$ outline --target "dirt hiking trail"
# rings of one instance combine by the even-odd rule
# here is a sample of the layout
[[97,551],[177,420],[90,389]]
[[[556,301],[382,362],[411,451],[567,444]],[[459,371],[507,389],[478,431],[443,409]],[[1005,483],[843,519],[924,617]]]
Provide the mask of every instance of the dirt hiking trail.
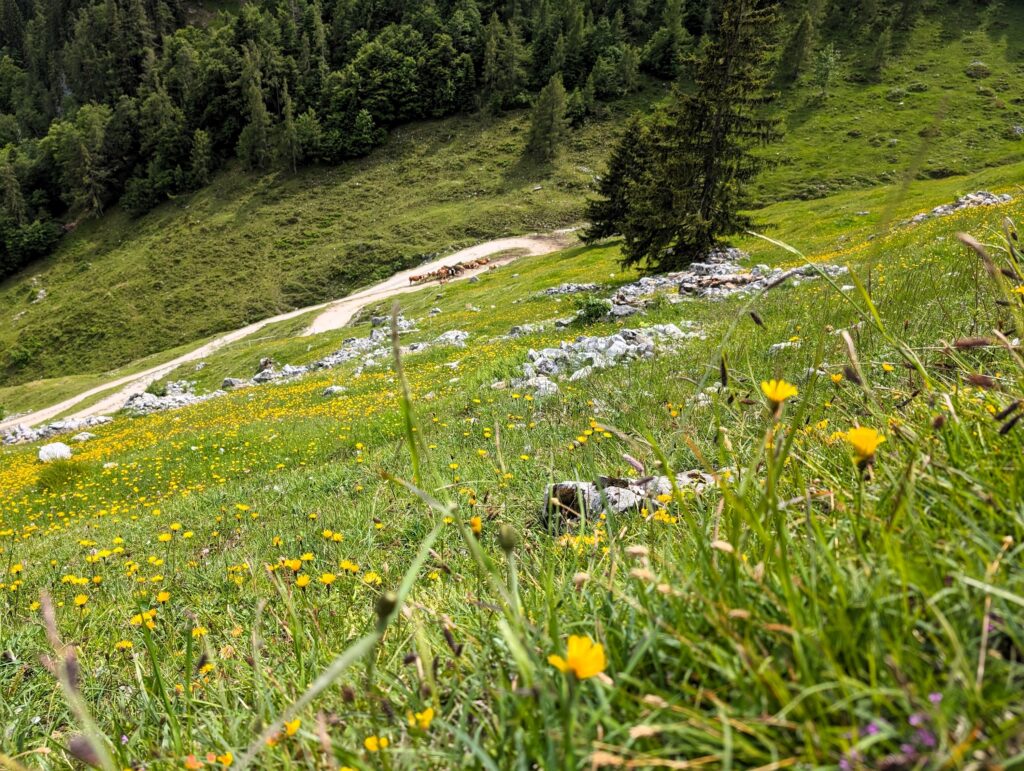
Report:
[[548,234],[503,238],[476,245],[431,262],[400,272],[377,284],[355,292],[347,297],[283,313],[224,334],[172,360],[145,370],[100,384],[50,407],[0,421],[0,432],[21,425],[31,427],[53,420],[83,401],[112,389],[117,390],[66,418],[82,418],[116,412],[134,394],[141,392],[182,365],[203,359],[224,346],[248,337],[268,325],[291,319],[316,310],[322,310],[302,334],[306,336],[343,328],[364,306],[401,294],[421,289],[430,284],[409,284],[409,277],[497,254],[502,256],[485,266],[464,272],[451,281],[463,280],[495,267],[507,264],[522,256],[542,255],[566,248],[575,241],[572,228]]

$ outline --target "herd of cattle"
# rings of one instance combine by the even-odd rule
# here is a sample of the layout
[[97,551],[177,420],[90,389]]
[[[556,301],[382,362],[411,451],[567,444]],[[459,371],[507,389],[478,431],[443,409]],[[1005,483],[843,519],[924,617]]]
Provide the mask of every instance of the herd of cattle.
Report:
[[424,283],[436,280],[443,283],[460,275],[466,271],[482,267],[488,265],[490,261],[488,257],[482,257],[474,260],[462,262],[449,266],[443,266],[438,269],[431,272],[419,275],[413,275],[409,277],[409,284],[415,284]]

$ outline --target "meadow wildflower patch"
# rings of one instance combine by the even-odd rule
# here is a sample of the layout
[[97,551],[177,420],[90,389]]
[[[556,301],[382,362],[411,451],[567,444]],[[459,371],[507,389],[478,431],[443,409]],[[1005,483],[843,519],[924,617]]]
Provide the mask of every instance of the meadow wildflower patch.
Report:
[[[404,359],[405,384],[391,366],[310,374],[295,381],[235,392],[179,411],[114,420],[78,449],[60,475],[40,466],[31,447],[4,449],[0,466],[0,714],[4,750],[71,763],[70,736],[88,736],[120,766],[300,768],[331,757],[338,767],[446,768],[512,751],[551,768],[617,757],[635,767],[685,759],[748,767],[776,764],[876,767],[898,754],[919,767],[1002,761],[1020,754],[1024,577],[1020,572],[1024,377],[1017,344],[1019,314],[949,228],[998,226],[990,210],[962,212],[848,248],[854,290],[822,281],[719,301],[652,304],[632,328],[694,320],[704,332],[655,357],[596,372],[544,399],[491,385],[519,373],[527,350],[559,346],[562,334],[546,328],[508,341],[509,327],[555,316],[557,295],[503,305],[490,317],[457,309],[517,280],[497,272],[473,284],[408,297],[410,318],[440,305],[423,334],[436,338],[445,323],[473,332],[466,349],[431,349]],[[551,484],[593,485],[585,516],[546,528]],[[58,696],[42,656],[75,666],[77,691]],[[583,279],[546,257],[516,269],[545,271],[551,286]],[[581,251],[593,276],[614,273],[614,246]],[[609,506],[609,490],[641,490],[633,507]],[[992,258],[1011,271],[1012,257],[993,234]],[[77,693],[97,731],[90,734],[74,706]],[[605,337],[621,327],[603,320],[586,332]],[[49,628],[43,594],[50,598],[59,649]],[[795,336],[802,344],[771,353],[770,346]],[[957,347],[954,341],[982,337],[993,344]],[[346,390],[326,399],[323,390],[341,379]]]

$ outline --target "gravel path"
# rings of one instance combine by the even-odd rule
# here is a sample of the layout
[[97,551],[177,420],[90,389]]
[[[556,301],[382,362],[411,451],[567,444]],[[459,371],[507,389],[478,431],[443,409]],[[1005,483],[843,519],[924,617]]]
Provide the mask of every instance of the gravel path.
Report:
[[68,417],[81,418],[118,411],[131,395],[144,391],[151,384],[163,378],[185,363],[201,360],[221,348],[251,335],[268,325],[287,320],[317,310],[323,310],[302,334],[309,335],[343,328],[365,305],[422,288],[425,284],[409,285],[409,276],[431,272],[439,268],[496,254],[510,253],[477,270],[464,272],[457,280],[463,280],[493,267],[506,264],[521,256],[544,254],[566,248],[576,240],[570,229],[546,235],[533,235],[499,239],[474,246],[429,263],[395,274],[391,278],[341,299],[307,307],[271,317],[225,334],[175,359],[140,372],[103,383],[52,406],[25,415],[13,416],[0,423],[0,433],[17,425],[33,426],[50,421],[91,397],[113,389],[117,389],[100,400]]

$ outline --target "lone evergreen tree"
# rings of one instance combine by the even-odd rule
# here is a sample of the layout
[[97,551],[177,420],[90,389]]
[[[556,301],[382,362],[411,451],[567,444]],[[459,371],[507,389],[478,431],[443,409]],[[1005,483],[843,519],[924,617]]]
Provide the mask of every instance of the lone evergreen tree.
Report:
[[691,38],[683,23],[684,7],[682,0],[667,0],[663,14],[662,25],[653,35],[646,48],[644,58],[644,66],[652,73],[662,78],[673,79],[679,74],[684,50],[691,45]]
[[881,82],[892,44],[892,30],[889,24],[880,24],[880,29],[876,29],[875,40],[866,63],[866,74],[872,82]]
[[567,105],[566,92],[560,74],[556,73],[542,90],[534,107],[527,145],[527,153],[536,160],[542,162],[550,162],[555,156],[566,135],[568,122],[566,115]]
[[[610,175],[608,187],[602,190],[605,202],[622,201],[604,208],[599,201],[591,206],[591,238],[615,232],[624,235],[624,264],[644,264],[649,270],[676,270],[703,256],[726,236],[747,229],[753,224],[740,210],[745,202],[744,187],[768,162],[753,151],[778,137],[778,122],[764,113],[771,97],[765,89],[770,36],[775,16],[775,7],[759,0],[722,0],[717,25],[700,57],[689,61],[695,89],[690,94],[677,87],[669,106],[657,113],[643,137],[643,150],[635,150],[641,166],[625,174]],[[623,142],[636,142],[635,131],[626,135]],[[620,145],[619,154],[628,151]]]
[[27,209],[13,162],[11,158],[11,153],[9,149],[0,154],[0,212],[3,218],[16,226],[21,226],[27,223]]
[[525,53],[516,28],[507,29],[495,12],[491,18],[486,30],[481,83],[483,102],[488,110],[495,113],[518,104],[525,89],[527,77],[524,66]]

